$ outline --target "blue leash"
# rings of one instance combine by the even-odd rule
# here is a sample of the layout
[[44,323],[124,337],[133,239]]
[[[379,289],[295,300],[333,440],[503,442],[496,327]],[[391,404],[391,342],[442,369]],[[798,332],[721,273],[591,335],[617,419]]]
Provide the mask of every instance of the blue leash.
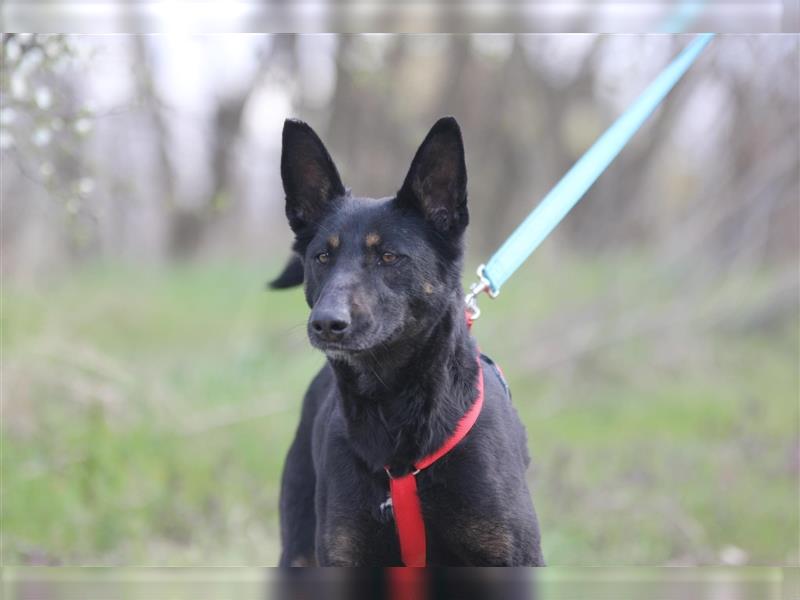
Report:
[[676,57],[627,110],[589,149],[573,166],[495,253],[486,264],[478,268],[479,282],[473,285],[466,301],[474,319],[479,313],[475,297],[485,291],[492,297],[496,297],[501,287],[572,209],[625,146],[694,62],[713,37],[712,32],[699,35]]

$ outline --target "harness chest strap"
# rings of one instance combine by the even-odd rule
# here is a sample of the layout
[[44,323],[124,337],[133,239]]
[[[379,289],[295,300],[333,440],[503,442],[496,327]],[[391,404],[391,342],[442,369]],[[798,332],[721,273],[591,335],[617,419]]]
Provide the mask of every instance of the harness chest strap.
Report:
[[484,386],[483,371],[479,353],[478,366],[477,398],[471,407],[459,421],[453,433],[440,448],[416,463],[413,471],[400,477],[393,477],[387,465],[385,469],[389,478],[391,502],[400,546],[402,562],[408,567],[426,567],[426,537],[419,496],[417,491],[416,476],[420,471],[428,467],[450,451],[464,438],[474,425],[482,409],[484,398]]

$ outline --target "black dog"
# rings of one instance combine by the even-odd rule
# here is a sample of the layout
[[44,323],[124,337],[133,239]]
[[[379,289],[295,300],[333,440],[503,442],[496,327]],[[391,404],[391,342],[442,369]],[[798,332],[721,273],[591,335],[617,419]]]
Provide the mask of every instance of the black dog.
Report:
[[538,527],[525,477],[528,458],[525,433],[502,377],[489,359],[480,357],[467,325],[461,282],[463,237],[468,221],[465,159],[460,129],[454,118],[446,117],[434,125],[417,152],[402,187],[394,197],[379,199],[356,198],[343,185],[334,163],[318,136],[303,121],[285,121],[281,166],[288,221],[295,234],[294,258],[272,286],[280,289],[304,283],[306,299],[311,310],[307,331],[312,344],[326,354],[328,361],[314,379],[304,399],[301,420],[284,469],[280,502],[282,546],[281,565],[402,566],[392,509],[387,506],[387,464],[395,478],[409,472],[417,460],[438,449],[453,432],[457,423],[475,402],[479,368],[484,369],[484,406],[472,430],[451,452],[416,476],[424,520],[429,565],[543,565]]

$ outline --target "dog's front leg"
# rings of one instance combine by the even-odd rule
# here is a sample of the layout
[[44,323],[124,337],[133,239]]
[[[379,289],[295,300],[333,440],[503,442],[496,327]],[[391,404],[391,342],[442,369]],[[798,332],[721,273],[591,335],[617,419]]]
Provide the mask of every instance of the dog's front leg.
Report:
[[365,566],[370,563],[365,554],[365,549],[370,545],[369,540],[364,534],[364,525],[353,519],[343,519],[339,518],[330,523],[325,524],[319,531],[317,542],[317,560],[321,566],[329,566],[352,567]]
[[371,503],[366,505],[362,499],[352,495],[346,498],[342,497],[335,502],[329,503],[335,505],[334,510],[330,507],[319,516],[317,523],[316,550],[318,565],[323,566],[385,566],[400,565],[399,546],[396,539],[393,521],[389,518],[380,516],[379,502],[375,501],[375,511],[368,510]]
[[399,548],[394,531],[394,523],[389,512],[381,509],[381,502],[385,503],[388,490],[381,486],[384,482],[369,476],[346,478],[339,471],[340,478],[325,478],[318,490],[317,507],[316,550],[318,565],[323,566],[388,566],[399,564]]

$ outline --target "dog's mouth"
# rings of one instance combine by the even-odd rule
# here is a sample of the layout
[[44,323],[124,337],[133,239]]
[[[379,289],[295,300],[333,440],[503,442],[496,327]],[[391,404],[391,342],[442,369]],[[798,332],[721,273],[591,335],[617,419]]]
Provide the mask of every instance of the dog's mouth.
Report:
[[329,356],[334,357],[354,356],[368,351],[370,347],[347,341],[328,341],[319,339],[312,336],[310,340],[312,346]]
[[327,354],[341,355],[342,354],[352,355],[367,351],[369,349],[356,346],[351,346],[337,342],[320,342],[316,343],[312,342],[312,344],[320,350]]
[[352,358],[372,353],[378,353],[385,348],[389,340],[385,339],[376,340],[372,339],[366,340],[354,340],[330,341],[321,339],[311,336],[310,341],[312,346],[321,351],[329,357],[339,359]]
[[372,327],[357,331],[341,339],[326,339],[309,331],[309,339],[312,346],[326,354],[329,358],[340,359],[356,358],[367,354],[379,355],[387,350],[400,331],[399,327],[391,330],[385,327]]

